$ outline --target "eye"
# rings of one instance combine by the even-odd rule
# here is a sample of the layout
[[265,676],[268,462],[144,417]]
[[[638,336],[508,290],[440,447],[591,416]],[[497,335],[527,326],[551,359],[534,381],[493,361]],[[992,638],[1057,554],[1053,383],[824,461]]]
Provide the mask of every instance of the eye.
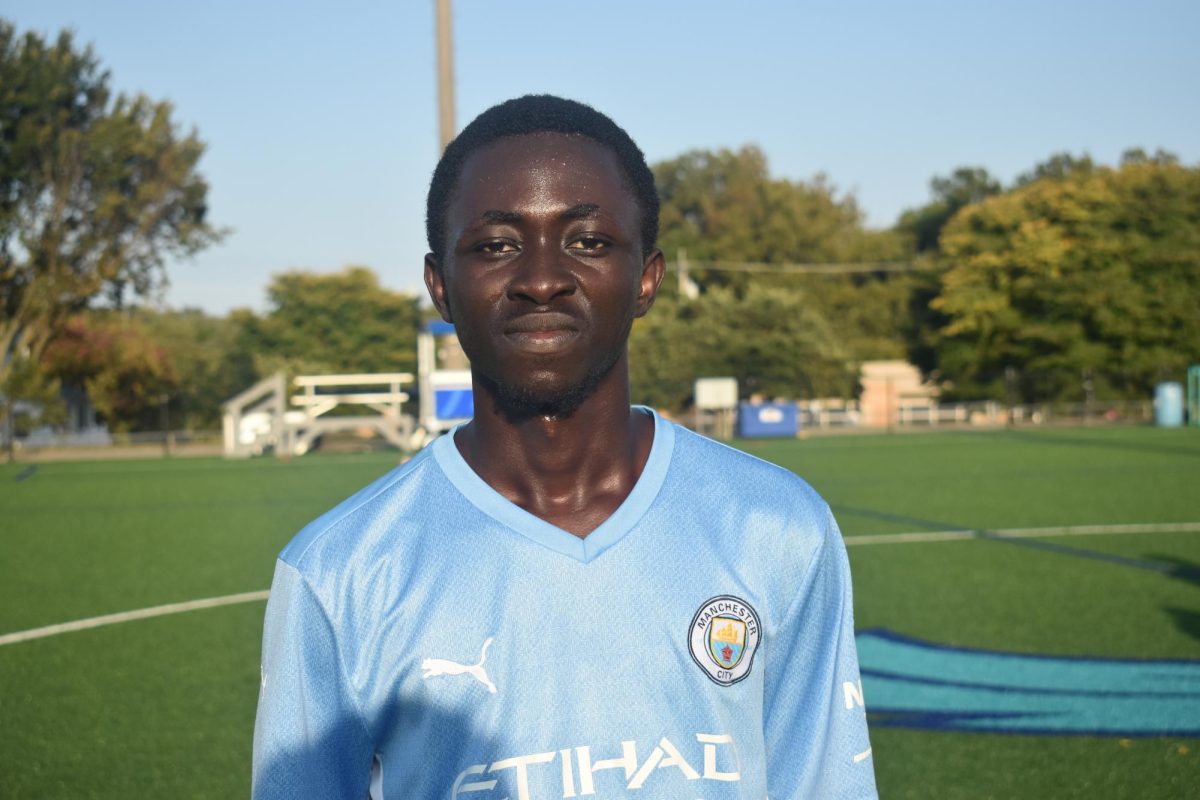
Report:
[[603,253],[612,245],[606,238],[594,235],[585,235],[577,238],[568,244],[568,249],[594,254]]
[[519,251],[517,247],[512,241],[498,239],[481,242],[474,247],[475,251],[485,255],[497,256]]

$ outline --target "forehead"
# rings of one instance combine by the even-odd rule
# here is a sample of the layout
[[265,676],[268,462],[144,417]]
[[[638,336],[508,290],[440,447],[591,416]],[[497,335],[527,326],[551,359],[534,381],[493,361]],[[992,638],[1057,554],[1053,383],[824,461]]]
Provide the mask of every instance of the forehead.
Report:
[[611,213],[618,214],[623,210],[636,214],[636,200],[617,157],[610,148],[586,136],[555,133],[538,133],[503,138],[480,148],[467,157],[455,185],[449,210],[452,218],[465,213],[469,215],[481,208],[506,210],[525,205],[571,206],[581,203],[595,203]]

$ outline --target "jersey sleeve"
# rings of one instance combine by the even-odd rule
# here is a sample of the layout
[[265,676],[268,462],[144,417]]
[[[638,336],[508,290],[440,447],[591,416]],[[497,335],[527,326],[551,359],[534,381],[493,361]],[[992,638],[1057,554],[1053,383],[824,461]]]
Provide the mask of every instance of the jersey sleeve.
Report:
[[371,741],[346,677],[334,632],[325,610],[302,575],[289,563],[278,561],[268,602],[263,635],[262,680],[254,734],[252,796],[256,800],[305,797],[362,799],[368,795],[373,757]]
[[831,513],[826,507],[823,537],[775,640],[764,690],[764,723],[769,800],[812,798],[855,800],[877,797],[854,635],[851,582],[845,545]]

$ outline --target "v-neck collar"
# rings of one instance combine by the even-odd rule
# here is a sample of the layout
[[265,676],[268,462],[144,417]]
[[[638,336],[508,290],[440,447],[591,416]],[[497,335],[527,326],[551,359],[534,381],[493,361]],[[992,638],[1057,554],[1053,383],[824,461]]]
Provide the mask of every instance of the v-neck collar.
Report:
[[444,435],[431,444],[434,458],[452,484],[476,507],[495,520],[538,544],[584,563],[590,562],[629,533],[648,509],[656,497],[666,476],[674,445],[674,429],[651,409],[634,405],[635,410],[649,414],[654,422],[654,434],[650,452],[640,476],[629,494],[613,514],[598,527],[582,539],[534,515],[508,500],[479,477],[465,461],[454,443],[454,430]]

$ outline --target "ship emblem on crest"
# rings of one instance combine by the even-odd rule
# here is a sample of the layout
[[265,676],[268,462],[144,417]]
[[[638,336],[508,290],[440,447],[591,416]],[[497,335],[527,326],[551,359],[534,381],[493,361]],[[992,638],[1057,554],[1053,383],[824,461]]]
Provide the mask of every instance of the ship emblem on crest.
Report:
[[746,624],[740,620],[718,615],[708,629],[708,636],[710,652],[719,664],[726,669],[731,669],[737,665],[744,650]]
[[743,679],[749,674],[760,639],[760,625],[758,616],[754,608],[737,596],[722,595],[710,599],[701,606],[694,617],[689,632],[689,645],[692,658],[713,681],[721,685],[729,686]]

